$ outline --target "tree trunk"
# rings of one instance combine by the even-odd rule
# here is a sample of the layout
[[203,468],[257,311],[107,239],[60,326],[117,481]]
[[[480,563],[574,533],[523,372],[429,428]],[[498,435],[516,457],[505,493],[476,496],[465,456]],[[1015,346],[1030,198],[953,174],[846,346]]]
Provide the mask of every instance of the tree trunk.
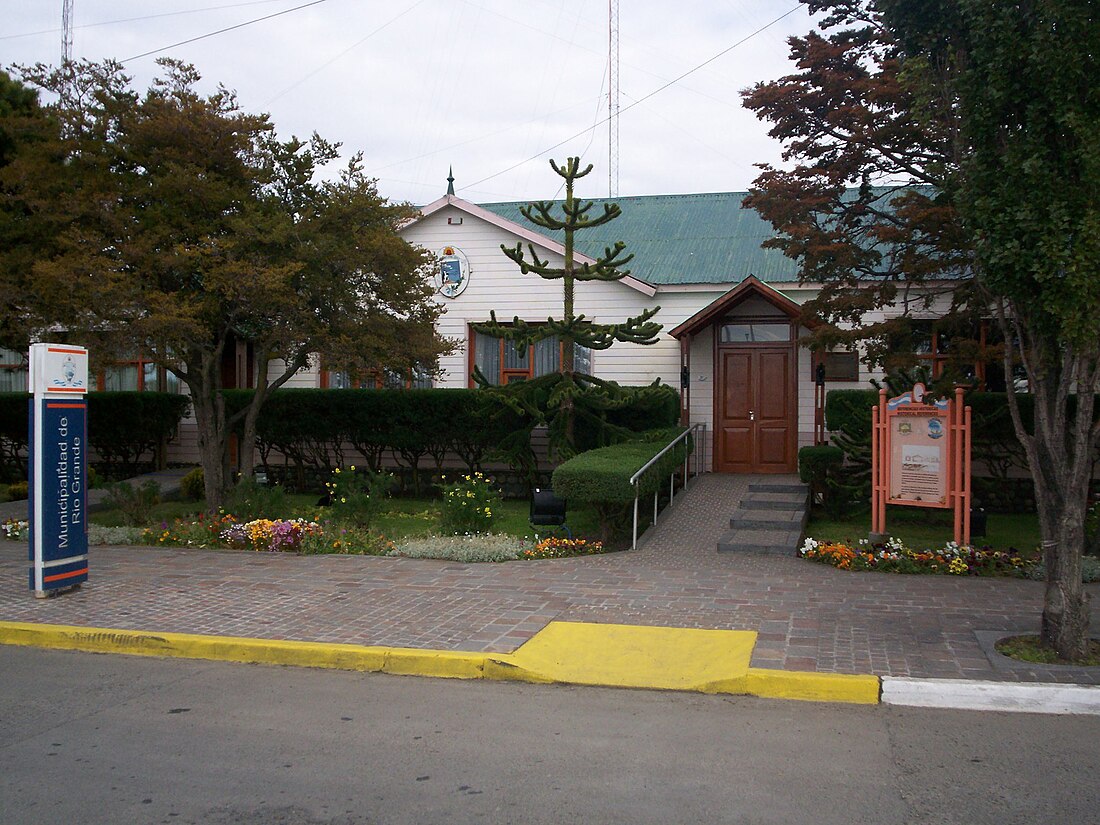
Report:
[[204,474],[204,490],[208,512],[215,512],[224,504],[226,491],[230,482],[228,468],[228,437],[225,418],[224,401],[220,393],[220,362],[224,345],[219,345],[211,352],[202,352],[198,370],[189,371],[187,380],[196,420],[200,458]]
[[1088,490],[1088,475],[1081,483],[1071,477],[1062,479],[1050,478],[1049,470],[1036,475],[1036,498],[1041,514],[1043,560],[1046,571],[1046,585],[1041,627],[1042,645],[1055,649],[1061,658],[1068,660],[1080,659],[1087,655],[1090,619],[1089,612],[1089,595],[1085,592],[1082,581],[1082,559],[1085,541],[1084,524]]
[[[1011,377],[1015,356],[1013,340],[1026,344],[1017,352],[1027,373],[1034,404],[1033,432],[1029,433],[1024,426],[1017,399],[1010,385],[1006,392],[1016,434],[1026,453],[1034,487],[1041,532],[1043,557],[1047,578],[1041,628],[1042,644],[1055,650],[1061,658],[1073,661],[1088,654],[1089,622],[1089,597],[1082,584],[1082,558],[1085,546],[1084,527],[1097,434],[1093,420],[1095,395],[1100,387],[1100,367],[1096,351],[1081,352],[1064,342],[1039,335],[1030,338],[1019,307],[1010,314],[1002,304],[998,309],[998,318],[1005,340],[1005,375]],[[1076,391],[1076,403],[1071,416],[1069,406],[1070,388]]]
[[192,397],[198,433],[198,446],[204,474],[204,489],[208,512],[214,512],[224,504],[226,490],[228,485],[227,462],[227,442],[224,425],[224,411],[218,411],[221,404],[221,397],[212,397],[208,394],[200,395],[193,390]]
[[265,351],[257,347],[255,351],[255,366],[256,384],[252,398],[243,421],[240,451],[239,471],[242,478],[249,478],[253,475],[257,425],[259,415],[267,396],[267,373],[269,361],[269,357]]
[[[240,454],[239,472],[242,477],[251,477],[254,469],[254,456],[258,419],[264,404],[270,395],[285,384],[293,375],[307,364],[308,355],[300,352],[294,357],[285,359],[285,367],[283,373],[274,381],[268,381],[268,369],[272,358],[270,350],[266,344],[259,342],[253,346],[255,362],[255,379],[254,394],[249,405],[243,413],[242,436]],[[241,420],[242,412],[237,412],[229,425]],[[300,473],[299,488],[305,483]]]

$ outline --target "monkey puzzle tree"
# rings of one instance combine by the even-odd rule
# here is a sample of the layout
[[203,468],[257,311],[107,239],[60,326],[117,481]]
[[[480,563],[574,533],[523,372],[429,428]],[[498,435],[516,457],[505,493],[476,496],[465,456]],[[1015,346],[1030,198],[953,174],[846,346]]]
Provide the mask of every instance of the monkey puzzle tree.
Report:
[[[534,273],[545,279],[563,281],[563,317],[559,320],[549,317],[545,323],[530,324],[517,317],[509,324],[499,322],[493,311],[490,322],[473,326],[477,332],[512,342],[522,354],[535,342],[556,337],[561,343],[561,372],[544,382],[503,392],[500,397],[513,408],[521,409],[550,427],[551,445],[559,455],[566,456],[574,451],[577,414],[598,416],[600,411],[614,408],[625,400],[620,387],[575,370],[575,345],[594,350],[606,350],[617,342],[652,345],[663,326],[651,320],[661,307],[656,306],[618,324],[597,324],[575,313],[575,293],[577,281],[619,281],[630,273],[622,268],[634,258],[624,252],[625,244],[619,240],[591,262],[578,262],[575,241],[576,232],[608,224],[622,213],[618,204],[604,203],[602,215],[589,216],[594,202],[578,200],[574,194],[575,181],[592,172],[592,164],[581,170],[579,158],[571,157],[561,166],[551,159],[550,166],[565,182],[565,199],[557,208],[554,202],[536,202],[521,208],[522,215],[537,227],[564,234],[564,259],[560,267],[540,258],[531,244],[526,255],[520,242],[513,248],[501,245],[504,254],[518,265],[524,274]],[[488,380],[475,369],[475,377],[482,386],[488,386]]]

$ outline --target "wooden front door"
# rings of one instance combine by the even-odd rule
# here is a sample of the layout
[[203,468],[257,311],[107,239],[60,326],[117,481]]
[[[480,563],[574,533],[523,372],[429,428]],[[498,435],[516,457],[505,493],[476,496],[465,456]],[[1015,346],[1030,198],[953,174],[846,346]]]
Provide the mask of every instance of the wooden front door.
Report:
[[715,393],[715,470],[719,472],[750,473],[791,473],[796,471],[797,421],[796,376],[797,351],[792,346],[774,347],[747,346],[741,347],[719,346],[717,350],[718,364]]

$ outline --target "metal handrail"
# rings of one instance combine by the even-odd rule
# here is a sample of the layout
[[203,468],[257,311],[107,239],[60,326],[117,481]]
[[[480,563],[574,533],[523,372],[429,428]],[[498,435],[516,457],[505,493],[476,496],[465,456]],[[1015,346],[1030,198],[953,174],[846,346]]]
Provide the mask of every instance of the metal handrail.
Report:
[[[637,548],[639,505],[639,479],[667,453],[675,447],[678,443],[699,431],[702,437],[696,437],[694,450],[685,453],[684,464],[684,485],[686,489],[688,480],[692,455],[696,456],[694,477],[697,477],[701,471],[702,458],[700,454],[700,448],[705,442],[706,423],[697,423],[692,425],[668,444],[633,475],[629,480],[635,490],[633,513],[632,550]],[[658,502],[659,490],[654,490],[654,509],[653,524],[656,525],[658,516]],[[670,475],[670,504],[675,495],[675,469]]]

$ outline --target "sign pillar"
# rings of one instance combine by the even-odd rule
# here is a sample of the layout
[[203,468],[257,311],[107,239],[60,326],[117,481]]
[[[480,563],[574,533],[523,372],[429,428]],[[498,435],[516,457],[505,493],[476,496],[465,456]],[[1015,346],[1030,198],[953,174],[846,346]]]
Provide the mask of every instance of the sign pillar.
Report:
[[30,587],[36,597],[43,598],[61,590],[77,586],[88,579],[87,502],[87,421],[88,353],[85,348],[68,345],[41,343],[30,347],[30,387],[33,395],[29,403],[30,484],[29,493],[30,537],[29,541]]

